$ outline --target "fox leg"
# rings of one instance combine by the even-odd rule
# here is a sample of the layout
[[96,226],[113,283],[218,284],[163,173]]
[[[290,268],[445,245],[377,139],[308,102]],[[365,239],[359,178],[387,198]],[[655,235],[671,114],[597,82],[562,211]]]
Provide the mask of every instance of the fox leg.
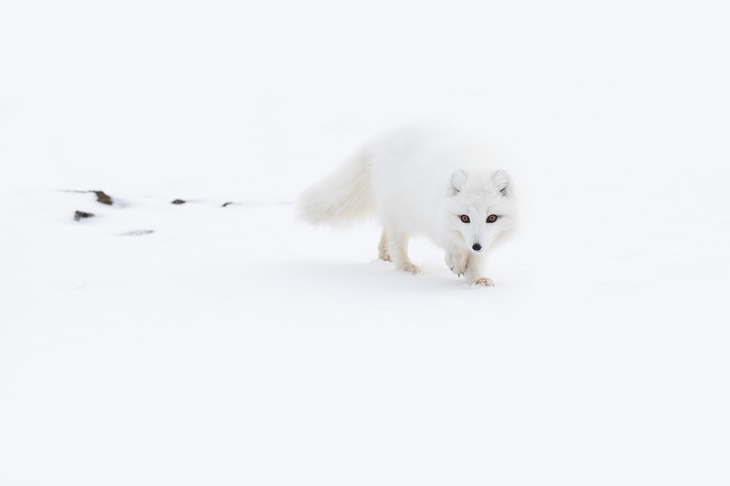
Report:
[[380,241],[378,246],[379,254],[379,259],[387,262],[391,262],[391,257],[388,248],[388,239],[387,232],[383,229]]
[[483,262],[484,258],[483,255],[471,253],[472,254],[468,254],[466,268],[464,274],[466,281],[473,285],[493,286],[494,282],[490,279],[482,276],[483,270]]
[[467,266],[469,254],[465,252],[456,250],[454,251],[447,251],[445,258],[445,261],[447,265],[453,273],[460,277],[465,273]]
[[388,237],[387,241],[388,251],[391,258],[397,269],[414,274],[419,273],[420,269],[410,261],[407,252],[408,240],[408,236],[394,231],[387,231]]

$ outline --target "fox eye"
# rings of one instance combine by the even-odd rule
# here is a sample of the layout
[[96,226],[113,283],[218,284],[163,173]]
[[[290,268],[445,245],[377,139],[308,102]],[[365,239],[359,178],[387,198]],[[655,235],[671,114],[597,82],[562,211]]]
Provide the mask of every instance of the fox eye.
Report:
[[461,214],[460,219],[463,223],[470,223],[470,219],[468,215],[462,215]]
[[489,223],[493,223],[498,220],[498,216],[494,214],[492,214],[488,216],[486,222]]

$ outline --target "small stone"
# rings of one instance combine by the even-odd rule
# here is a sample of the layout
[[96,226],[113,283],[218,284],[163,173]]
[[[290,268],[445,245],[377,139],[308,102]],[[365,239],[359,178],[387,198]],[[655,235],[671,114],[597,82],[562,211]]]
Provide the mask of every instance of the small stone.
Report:
[[98,202],[107,205],[112,205],[113,201],[111,197],[102,191],[90,191],[94,193],[95,193]]
[[176,199],[172,201],[171,204],[181,205],[186,203],[186,201],[181,199]]
[[226,202],[221,206],[223,207],[227,207],[229,205],[235,204],[232,202]]
[[78,211],[75,211],[74,219],[75,221],[79,221],[82,219],[90,218],[96,216],[92,213],[90,213],[77,210]]

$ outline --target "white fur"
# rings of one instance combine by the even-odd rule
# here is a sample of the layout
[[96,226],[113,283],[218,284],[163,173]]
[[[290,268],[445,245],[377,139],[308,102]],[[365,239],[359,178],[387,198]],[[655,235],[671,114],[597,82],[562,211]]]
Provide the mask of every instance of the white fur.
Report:
[[[446,264],[455,273],[476,285],[493,285],[492,281],[482,275],[483,254],[497,239],[514,225],[516,211],[512,182],[499,157],[474,140],[443,126],[411,125],[378,137],[358,151],[332,174],[303,193],[298,202],[300,215],[309,223],[342,226],[374,213],[383,227],[379,250],[379,258],[394,263],[397,269],[413,273],[420,271],[409,259],[407,251],[408,240],[411,235],[424,235],[446,251]],[[486,223],[490,214],[499,216],[496,222]],[[469,216],[470,223],[461,222],[460,215]]]

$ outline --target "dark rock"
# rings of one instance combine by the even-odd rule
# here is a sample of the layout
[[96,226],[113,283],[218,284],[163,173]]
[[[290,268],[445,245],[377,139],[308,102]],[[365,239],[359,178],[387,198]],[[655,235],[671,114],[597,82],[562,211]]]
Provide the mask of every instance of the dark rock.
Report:
[[104,204],[108,205],[112,205],[113,201],[111,197],[102,191],[90,191],[94,193],[95,193],[98,202]]
[[226,206],[234,204],[233,202],[225,202],[222,206],[222,207],[226,207]]
[[187,201],[180,199],[176,199],[172,201],[171,204],[182,205],[180,204],[185,204]]
[[82,219],[90,218],[96,216],[92,213],[90,213],[77,210],[78,211],[75,211],[74,219],[75,221],[79,221]]

